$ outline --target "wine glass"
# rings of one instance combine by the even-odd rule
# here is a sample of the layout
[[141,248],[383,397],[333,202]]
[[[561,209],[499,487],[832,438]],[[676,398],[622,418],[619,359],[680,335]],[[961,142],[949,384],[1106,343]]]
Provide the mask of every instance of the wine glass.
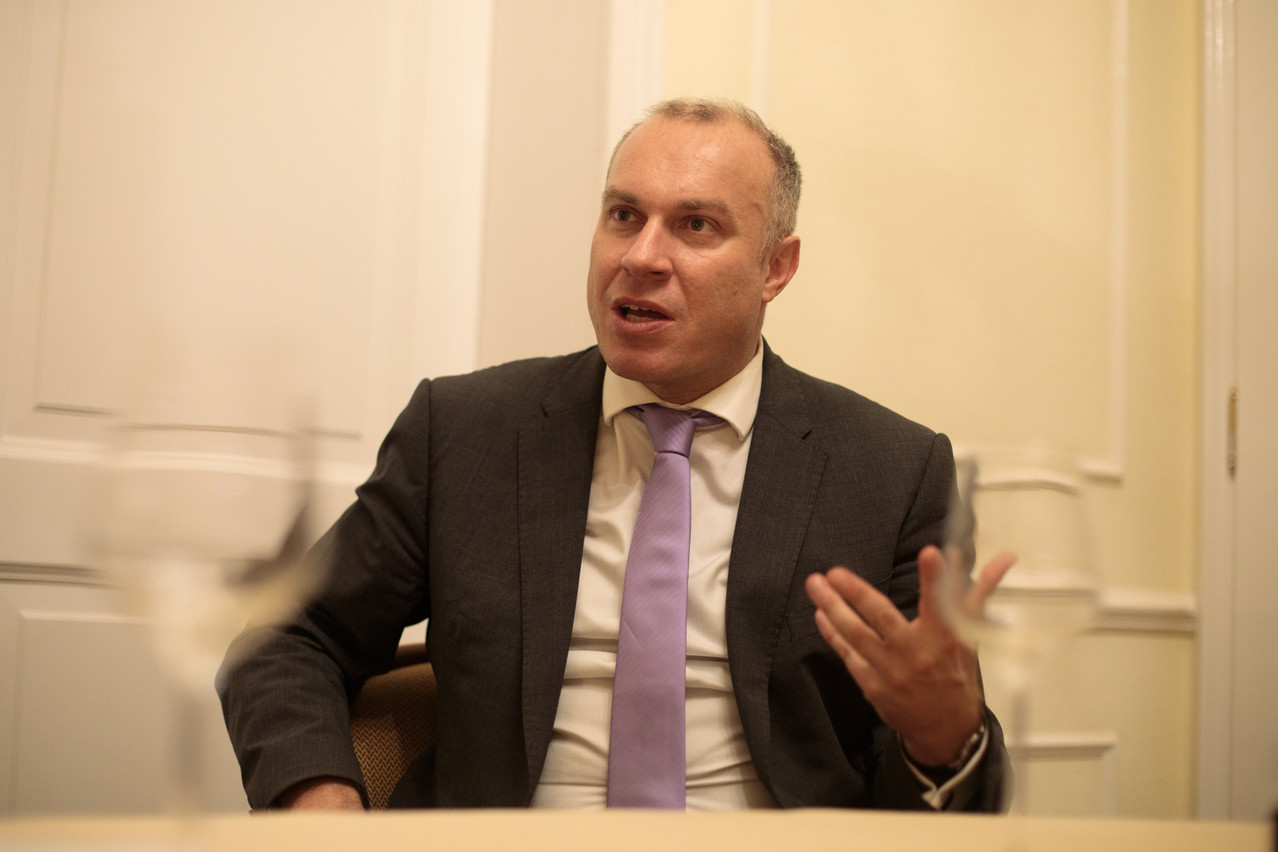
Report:
[[273,344],[207,347],[195,340],[153,337],[138,349],[120,407],[110,418],[103,450],[94,542],[106,580],[119,588],[129,609],[147,625],[161,670],[170,683],[174,706],[170,806],[176,817],[194,816],[203,778],[201,734],[219,666],[233,638],[250,623],[272,623],[288,619],[317,591],[324,571],[307,557],[313,511],[313,437],[308,410],[286,356]]
[[1070,638],[1087,629],[1097,607],[1097,571],[1082,479],[1072,458],[1039,445],[958,458],[958,498],[950,510],[945,551],[946,563],[938,587],[942,612],[964,642],[979,651],[983,671],[1002,685],[1008,699],[1007,733],[1015,780],[1010,809],[1015,816],[1027,813],[1027,740],[1030,689],[1036,675]]

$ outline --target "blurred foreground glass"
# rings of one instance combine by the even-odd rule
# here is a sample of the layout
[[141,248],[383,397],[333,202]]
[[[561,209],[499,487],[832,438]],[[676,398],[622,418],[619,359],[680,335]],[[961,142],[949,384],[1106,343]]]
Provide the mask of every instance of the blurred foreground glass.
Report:
[[309,400],[288,357],[273,345],[204,348],[189,341],[151,339],[139,352],[103,448],[100,502],[94,540],[107,580],[121,589],[131,611],[148,625],[158,659],[174,690],[171,807],[180,816],[196,812],[203,780],[202,723],[212,705],[215,676],[231,641],[246,625],[287,621],[318,590],[324,571],[306,557],[311,534],[314,452]]
[[[942,611],[965,643],[979,649],[983,674],[1003,685],[1010,703],[1005,721],[1015,778],[1010,811],[1024,815],[1027,807],[1027,741],[1030,689],[1036,675],[1070,638],[1087,629],[1096,614],[1098,581],[1091,530],[1080,474],[1070,457],[1042,448],[1032,447],[976,455],[958,460],[958,500],[951,508],[947,532],[946,563],[939,586]],[[1011,552],[1017,559],[983,606],[977,606],[967,592],[996,556]]]

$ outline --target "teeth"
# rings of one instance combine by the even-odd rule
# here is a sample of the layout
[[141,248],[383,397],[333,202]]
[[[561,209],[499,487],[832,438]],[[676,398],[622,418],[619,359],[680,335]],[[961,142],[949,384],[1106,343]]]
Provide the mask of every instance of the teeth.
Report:
[[621,312],[625,321],[636,323],[643,323],[655,321],[660,318],[655,311],[649,311],[642,309],[635,305],[626,304],[621,306]]

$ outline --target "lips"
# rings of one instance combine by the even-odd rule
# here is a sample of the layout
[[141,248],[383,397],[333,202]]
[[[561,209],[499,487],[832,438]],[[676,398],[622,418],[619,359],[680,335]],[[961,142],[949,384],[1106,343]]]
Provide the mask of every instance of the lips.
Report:
[[624,321],[634,323],[643,323],[669,319],[669,316],[655,309],[634,304],[626,303],[619,306],[617,310]]

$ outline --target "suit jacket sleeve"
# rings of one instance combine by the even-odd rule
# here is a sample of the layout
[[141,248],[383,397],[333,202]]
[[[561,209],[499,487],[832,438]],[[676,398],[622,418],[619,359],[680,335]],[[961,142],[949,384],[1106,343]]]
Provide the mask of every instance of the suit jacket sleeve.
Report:
[[[935,435],[911,507],[901,528],[894,565],[884,591],[908,618],[916,618],[918,609],[918,577],[917,554],[925,545],[943,543],[945,522],[954,487],[954,464],[950,443],[944,435]],[[922,797],[924,788],[908,766],[897,733],[878,721],[873,736],[871,764],[874,768],[871,797],[873,807],[905,810],[931,810]],[[949,809],[980,812],[996,812],[1002,807],[1003,787],[1007,760],[1001,728],[996,718],[986,711],[989,737],[984,756],[971,774],[953,791]]]
[[[945,521],[954,492],[954,466],[951,446],[946,436],[938,435],[933,440],[931,453],[917,492],[918,496],[902,529],[902,537],[887,594],[910,619],[916,617],[918,608],[918,577],[917,554],[926,544],[943,544]],[[997,719],[986,710],[989,737],[984,755],[974,771],[952,793],[949,810],[996,812],[1002,807],[1003,787],[1007,760],[1002,731]],[[877,770],[873,795],[876,806],[910,810],[930,810],[922,798],[922,786],[908,766],[898,735],[881,724],[876,734]]]
[[422,544],[425,540],[428,442],[430,411],[430,382],[423,382],[383,442],[373,476],[357,490],[358,499],[316,545],[312,553],[330,571],[326,591],[295,623],[285,628],[257,628],[244,633],[232,647],[217,681],[226,722],[251,808],[267,808],[290,786],[313,777],[330,776],[349,780],[363,791],[363,779],[349,733],[348,702],[368,676],[388,669],[404,625],[420,621],[430,609]]
[[348,702],[368,677],[389,667],[403,627],[429,617],[428,641],[436,678],[437,740],[413,769],[417,806],[527,806],[550,738],[568,647],[579,571],[604,365],[594,348],[567,356],[514,362],[469,374],[423,382],[383,442],[374,472],[350,507],[315,548],[330,567],[329,587],[296,623],[285,629],[255,631],[240,641],[254,648],[239,664],[227,667],[221,684],[224,713],[252,807],[266,807],[290,786],[313,777],[335,776],[363,786],[349,733]]
[[[887,596],[908,619],[917,616],[918,597],[917,553],[927,544],[941,544],[955,476],[949,440],[843,388],[801,374],[769,353],[764,362],[764,384],[735,536],[729,587],[728,627],[730,659],[741,717],[758,773],[780,806],[857,807],[923,809],[923,788],[906,765],[895,733],[880,720],[839,658],[818,633],[804,583],[809,574],[845,565]],[[974,810],[998,809],[1004,756],[998,724],[992,720],[988,752],[957,803]]]

